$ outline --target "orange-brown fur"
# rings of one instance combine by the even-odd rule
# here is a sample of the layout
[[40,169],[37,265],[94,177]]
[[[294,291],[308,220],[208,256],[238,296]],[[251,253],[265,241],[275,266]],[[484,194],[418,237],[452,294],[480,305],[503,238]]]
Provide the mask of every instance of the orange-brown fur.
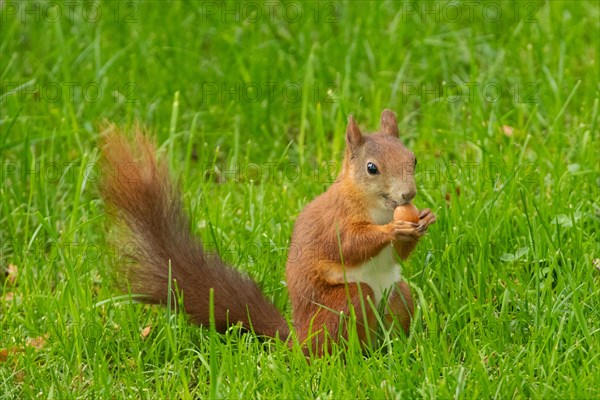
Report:
[[[299,339],[310,348],[316,348],[311,341],[316,332],[319,339],[324,328],[332,335],[338,335],[341,311],[347,316],[351,305],[361,322],[363,309],[367,311],[366,319],[373,330],[375,319],[368,300],[372,301],[373,292],[368,285],[361,285],[363,297],[358,296],[355,283],[341,282],[331,278],[357,267],[378,254],[385,247],[394,242],[402,258],[406,259],[429,224],[434,222],[433,214],[426,210],[421,213],[421,224],[400,223],[391,220],[391,213],[396,205],[412,200],[416,192],[414,181],[414,155],[399,142],[395,117],[391,111],[387,110],[382,113],[381,132],[363,137],[354,121],[350,119],[346,135],[347,149],[342,170],[338,179],[329,189],[306,206],[297,219],[292,238],[292,248],[297,251],[288,260],[286,275],[293,309],[294,321]],[[408,284],[399,281],[389,298],[386,313],[397,317],[404,331],[408,334],[413,308],[413,303]],[[375,159],[382,168],[381,174],[385,179],[375,180],[362,170],[367,162]],[[376,223],[369,214],[369,210],[374,208],[384,212],[389,207],[390,220],[383,224]],[[368,334],[362,325],[359,337],[364,340]],[[323,346],[321,341],[316,347]]]
[[145,302],[167,303],[169,280],[169,269],[174,284],[183,294],[183,303],[187,313],[195,323],[208,325],[210,312],[209,303],[210,289],[214,290],[214,316],[216,329],[222,333],[231,324],[240,323],[262,335],[286,339],[289,334],[288,325],[277,309],[265,299],[257,285],[251,280],[223,263],[219,257],[205,255],[200,240],[192,236],[187,218],[183,210],[179,191],[171,184],[166,165],[156,160],[154,144],[137,127],[134,141],[130,142],[115,126],[109,125],[104,130],[102,138],[102,181],[100,187],[102,195],[123,229],[116,246],[135,263],[124,263],[118,266],[126,275],[133,292],[146,295]]
[[409,334],[410,325],[413,313],[414,313],[414,305],[409,286],[406,282],[397,282],[396,286],[391,293],[386,305],[385,312],[385,321],[389,327],[399,323],[405,334]]
[[[376,325],[374,288],[365,283],[346,281],[346,273],[358,270],[393,243],[403,259],[407,258],[421,236],[436,219],[429,210],[422,210],[419,223],[392,221],[391,214],[395,206],[412,200],[416,193],[414,175],[415,156],[399,142],[395,115],[386,109],[382,114],[380,132],[364,137],[351,117],[346,134],[346,154],[340,175],[327,191],[308,204],[297,219],[292,237],[286,272],[297,335],[305,350],[321,355],[329,341],[349,336],[347,316],[355,313],[358,338],[364,343],[369,343]],[[131,141],[113,125],[107,125],[103,131],[102,152],[103,178],[100,185],[101,192],[108,206],[122,227],[121,248],[134,263],[124,263],[118,268],[125,273],[132,292],[146,295],[146,302],[166,304],[170,277],[182,294],[185,309],[195,323],[209,324],[209,294],[214,290],[214,317],[217,330],[222,331],[232,324],[240,323],[260,334],[272,337],[288,338],[289,329],[285,319],[265,297],[253,281],[223,263],[219,257],[206,255],[200,241],[191,234],[177,188],[170,181],[166,165],[156,160],[154,144],[137,127],[135,138]],[[404,332],[408,334],[413,310],[413,304],[409,286],[404,282],[390,281],[391,292],[384,306],[386,322],[398,321]],[[364,172],[367,161],[376,162],[381,169],[380,174],[372,176]]]

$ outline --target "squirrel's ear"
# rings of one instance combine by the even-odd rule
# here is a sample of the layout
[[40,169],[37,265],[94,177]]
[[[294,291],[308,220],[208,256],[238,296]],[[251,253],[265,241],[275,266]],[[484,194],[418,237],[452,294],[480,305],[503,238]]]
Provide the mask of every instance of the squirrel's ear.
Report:
[[381,115],[381,132],[395,137],[399,137],[399,132],[396,118],[395,114],[390,109],[385,109]]
[[357,124],[352,116],[349,116],[347,128],[346,133],[346,145],[348,150],[353,154],[363,143],[364,139],[362,134]]

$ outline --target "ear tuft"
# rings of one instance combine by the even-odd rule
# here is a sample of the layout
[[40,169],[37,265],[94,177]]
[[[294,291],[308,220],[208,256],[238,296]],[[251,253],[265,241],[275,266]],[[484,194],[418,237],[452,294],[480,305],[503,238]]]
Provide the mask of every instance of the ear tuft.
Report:
[[354,118],[350,114],[348,122],[346,133],[346,144],[347,148],[352,154],[355,153],[358,148],[363,144],[364,140],[363,136]]
[[384,109],[381,115],[381,132],[395,137],[399,137],[399,132],[396,118],[395,114],[390,109]]

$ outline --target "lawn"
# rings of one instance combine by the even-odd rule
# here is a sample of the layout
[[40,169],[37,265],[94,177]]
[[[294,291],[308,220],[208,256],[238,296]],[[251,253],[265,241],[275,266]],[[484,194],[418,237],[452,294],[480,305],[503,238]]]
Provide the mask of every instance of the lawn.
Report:
[[[34,1],[0,1],[0,113],[0,398],[334,398],[600,398],[600,59],[600,7],[597,1],[445,2],[358,1],[305,2],[155,1],[51,2]],[[402,268],[418,305],[410,336],[384,338],[364,355],[355,348],[334,348],[331,355],[307,363],[301,350],[234,328],[222,335],[191,324],[182,312],[135,302],[135,293],[122,293],[112,267],[123,261],[118,246],[110,246],[110,225],[98,192],[98,126],[105,118],[125,127],[141,121],[155,137],[182,191],[192,230],[232,265],[254,278],[287,319],[292,320],[284,276],[290,236],[299,211],[335,179],[343,157],[346,120],[351,113],[365,132],[377,130],[383,108],[396,111],[402,141],[418,156],[416,206],[432,208],[438,220]]]

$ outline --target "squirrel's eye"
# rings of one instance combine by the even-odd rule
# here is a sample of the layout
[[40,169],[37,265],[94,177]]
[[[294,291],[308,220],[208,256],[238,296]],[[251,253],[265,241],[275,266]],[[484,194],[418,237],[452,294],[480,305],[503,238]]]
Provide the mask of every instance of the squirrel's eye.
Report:
[[375,175],[379,174],[379,171],[377,167],[374,163],[370,162],[368,162],[367,165],[367,172],[371,175]]
[[414,166],[416,167],[417,165],[417,159],[415,156]]

